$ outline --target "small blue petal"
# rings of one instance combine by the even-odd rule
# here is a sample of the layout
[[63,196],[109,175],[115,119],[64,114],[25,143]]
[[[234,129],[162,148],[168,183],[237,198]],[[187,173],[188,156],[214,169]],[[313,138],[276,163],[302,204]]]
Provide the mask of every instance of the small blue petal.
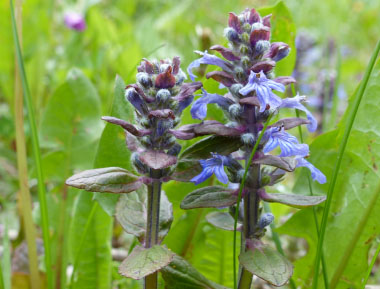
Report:
[[256,95],[260,103],[260,112],[265,111],[267,104],[272,108],[277,108],[281,103],[281,98],[272,92],[272,89],[283,93],[286,87],[282,84],[269,79],[266,76],[263,72],[257,73],[251,71],[250,75],[248,79],[248,83],[242,88],[238,91],[243,95],[248,95],[251,91],[256,91]]
[[225,184],[229,183],[228,182],[228,177],[224,170],[224,166],[229,166],[229,161],[228,157],[217,154],[212,154],[212,158],[204,160],[200,160],[200,163],[203,169],[201,173],[190,180],[190,181],[195,183],[197,185],[201,183],[207,179],[213,174],[215,174],[215,175],[219,181]]
[[220,67],[224,70],[228,72],[231,72],[231,64],[224,60],[214,55],[208,54],[206,49],[206,51],[205,52],[195,51],[197,53],[201,55],[202,55],[202,57],[194,61],[188,66],[187,71],[192,81],[194,81],[196,77],[192,72],[193,69],[198,67],[202,64],[215,65]]
[[306,114],[307,118],[310,122],[307,127],[310,132],[314,132],[317,128],[317,121],[310,111],[304,106],[301,102],[305,100],[305,97],[297,95],[295,97],[291,98],[287,98],[283,99],[280,108],[294,108],[298,110],[304,111]]
[[271,213],[264,213],[260,218],[258,224],[261,229],[265,229],[264,228],[272,223],[274,219],[274,215]]
[[212,94],[208,93],[202,87],[203,95],[203,96],[195,101],[192,106],[191,110],[191,114],[194,119],[204,119],[207,115],[207,104],[213,103],[217,104],[223,108],[227,109],[231,102],[230,100],[220,95],[216,94]]
[[279,146],[281,150],[281,154],[279,156],[283,157],[296,156],[305,156],[309,154],[309,148],[307,144],[299,144],[297,138],[284,131],[284,130],[277,127],[273,127],[265,131],[264,138],[267,142],[264,147],[264,152],[267,153],[273,150],[278,146]]
[[309,162],[307,161],[303,158],[297,158],[298,163],[297,166],[298,167],[306,167],[310,170],[312,179],[315,181],[320,182],[318,183],[322,184],[326,183],[326,177],[322,172]]

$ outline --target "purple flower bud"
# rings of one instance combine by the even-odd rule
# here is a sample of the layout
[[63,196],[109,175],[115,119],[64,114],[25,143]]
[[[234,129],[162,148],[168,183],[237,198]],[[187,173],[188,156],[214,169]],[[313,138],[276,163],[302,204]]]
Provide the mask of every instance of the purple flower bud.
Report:
[[125,95],[126,99],[131,103],[140,114],[144,115],[148,113],[148,109],[146,104],[140,96],[133,87],[131,87],[126,90]]
[[264,213],[260,218],[258,222],[258,226],[262,229],[263,229],[268,226],[272,223],[274,219],[274,215],[271,213]]
[[255,73],[251,71],[248,82],[239,92],[243,95],[247,96],[250,92],[255,91],[258,99],[260,103],[260,112],[265,111],[268,104],[270,108],[274,109],[280,106],[281,102],[281,98],[274,94],[271,89],[273,89],[277,91],[284,92],[285,86],[272,80],[268,79],[262,71],[259,73]]
[[228,23],[229,27],[233,28],[237,33],[241,34],[243,31],[241,27],[240,21],[238,16],[235,14],[231,12],[229,14],[229,18]]
[[270,42],[265,40],[261,40],[257,41],[257,42],[255,46],[255,52],[258,54],[262,54],[270,48]]
[[266,40],[267,42],[270,38],[270,29],[266,27],[263,26],[262,28],[256,29],[251,32],[250,37],[250,41],[251,47],[255,47],[257,42],[261,40]]
[[267,153],[273,150],[278,146],[279,146],[281,150],[281,154],[279,156],[283,157],[296,156],[301,156],[303,157],[309,155],[309,148],[307,144],[299,144],[297,138],[291,135],[281,128],[273,127],[264,132],[264,138],[267,142],[264,147],[263,152]]
[[220,67],[227,72],[231,72],[232,66],[231,64],[223,60],[216,56],[207,53],[207,51],[203,52],[199,51],[194,51],[198,54],[202,55],[202,57],[194,61],[188,66],[187,71],[192,81],[194,81],[196,76],[192,73],[192,69],[198,67],[202,64],[215,65]]
[[307,127],[310,132],[314,132],[317,128],[318,123],[317,122],[317,121],[309,110],[303,105],[300,103],[306,100],[306,96],[301,96],[297,94],[295,97],[291,98],[287,98],[283,99],[281,105],[278,107],[283,108],[294,108],[298,110],[304,111],[306,114],[307,118],[310,122]]
[[234,103],[233,102],[233,101],[222,96],[217,94],[213,94],[207,93],[207,91],[202,88],[203,94],[203,96],[195,101],[192,106],[191,110],[191,114],[194,119],[204,119],[207,115],[207,104],[214,103],[218,104],[221,108],[228,109],[229,105]]
[[248,20],[249,24],[251,24],[255,23],[260,22],[260,16],[257,11],[256,11],[253,7],[250,11],[249,19]]
[[136,78],[139,83],[143,86],[145,87],[149,87],[151,84],[151,82],[149,76],[146,72],[139,72],[138,74],[137,72]]
[[276,62],[279,61],[284,58],[289,54],[290,50],[290,48],[288,44],[281,42],[275,42],[271,44],[270,52],[265,56],[271,58]]
[[66,26],[71,29],[78,31],[82,31],[86,29],[86,25],[84,17],[81,13],[79,13],[71,11],[72,12],[66,12],[64,16],[64,21]]
[[318,181],[321,185],[322,184],[326,183],[326,177],[322,172],[309,162],[304,159],[305,158],[299,157],[295,159],[297,159],[297,167],[306,167],[310,170],[312,178],[314,181]]
[[170,99],[171,95],[172,94],[168,91],[170,90],[165,89],[161,89],[157,92],[156,97],[156,98],[159,103],[165,103]]
[[227,39],[231,42],[238,42],[240,41],[239,34],[232,28],[228,27],[224,30],[224,34]]
[[228,157],[214,153],[213,152],[212,157],[212,158],[204,160],[200,160],[200,163],[203,169],[201,173],[190,180],[193,182],[197,185],[203,182],[214,174],[220,182],[226,184],[228,183],[228,179],[227,175],[224,170],[224,166],[229,166],[229,161]]

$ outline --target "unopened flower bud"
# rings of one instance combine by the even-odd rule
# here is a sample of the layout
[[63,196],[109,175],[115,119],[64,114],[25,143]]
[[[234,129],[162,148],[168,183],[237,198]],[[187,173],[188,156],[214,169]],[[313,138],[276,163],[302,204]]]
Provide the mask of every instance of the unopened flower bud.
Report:
[[242,109],[240,105],[238,104],[234,104],[230,105],[228,109],[230,114],[234,117],[238,117],[241,113]]
[[247,68],[251,66],[251,62],[249,57],[247,56],[245,56],[241,58],[241,61],[244,67]]
[[243,30],[248,33],[252,32],[251,31],[251,25],[249,23],[245,23],[243,26]]
[[238,34],[233,28],[229,27],[224,30],[225,37],[231,42],[239,42],[240,38],[239,40],[239,36]]
[[242,134],[241,137],[242,142],[247,145],[253,145],[255,141],[255,138],[253,134],[251,133],[244,133],[246,134]]
[[139,158],[139,154],[135,152],[131,154],[131,160],[133,164],[140,173],[146,173],[148,170],[148,168],[141,162]]
[[258,54],[262,54],[270,48],[270,42],[265,40],[261,40],[257,41],[257,42],[255,46],[255,52]]
[[176,76],[176,83],[177,85],[180,84],[187,79],[186,75],[181,69]]
[[235,84],[233,84],[230,88],[230,92],[236,97],[241,97],[241,93],[240,95],[239,90],[243,88],[243,85],[239,83]]
[[137,72],[136,78],[139,83],[143,86],[145,87],[149,87],[151,84],[149,77],[149,75],[145,72],[139,72],[138,74]]
[[272,223],[274,219],[274,215],[271,213],[267,213],[263,214],[260,218],[258,222],[258,225],[261,229],[265,229],[264,228]]
[[269,184],[271,180],[271,177],[267,175],[263,175],[261,178],[261,181],[260,186],[263,187]]
[[170,99],[171,95],[169,91],[170,90],[164,89],[160,89],[157,93],[156,98],[159,103],[165,103]]
[[245,43],[249,43],[249,41],[250,37],[248,33],[247,34],[246,32],[242,34],[241,37],[242,41]]
[[180,153],[181,149],[181,145],[180,145],[177,143],[167,151],[167,154],[171,155],[176,156]]

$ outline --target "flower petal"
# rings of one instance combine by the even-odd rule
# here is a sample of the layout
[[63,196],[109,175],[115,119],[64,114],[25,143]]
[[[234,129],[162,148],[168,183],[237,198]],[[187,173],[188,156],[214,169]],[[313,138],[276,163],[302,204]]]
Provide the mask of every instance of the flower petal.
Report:
[[306,167],[310,170],[312,179],[315,181],[320,182],[318,183],[322,184],[326,183],[326,177],[322,172],[309,162],[303,158],[297,158],[298,162],[297,167]]

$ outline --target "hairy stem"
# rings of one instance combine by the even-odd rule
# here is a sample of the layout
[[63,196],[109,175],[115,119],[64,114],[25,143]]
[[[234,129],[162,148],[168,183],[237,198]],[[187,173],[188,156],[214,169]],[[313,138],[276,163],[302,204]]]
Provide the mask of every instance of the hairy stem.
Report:
[[[157,244],[158,244],[159,222],[160,203],[161,191],[161,182],[158,180],[161,176],[161,170],[157,170],[151,169],[150,176],[153,180],[152,184],[148,186],[147,212],[147,224],[145,246],[147,248],[149,248]],[[149,275],[144,279],[144,289],[157,289],[157,272],[154,273]]]

